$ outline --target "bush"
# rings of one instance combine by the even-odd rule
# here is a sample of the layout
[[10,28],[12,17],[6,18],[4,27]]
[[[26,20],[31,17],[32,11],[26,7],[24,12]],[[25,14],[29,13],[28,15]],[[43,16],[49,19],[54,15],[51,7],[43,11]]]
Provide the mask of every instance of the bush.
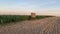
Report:
[[[4,24],[9,23],[20,21],[26,20],[30,20],[31,18],[31,16],[21,15],[0,15],[0,24]],[[36,19],[40,19],[48,17],[51,17],[49,16],[37,16]]]
[[19,21],[28,20],[29,16],[25,16],[15,15],[0,15],[0,24],[7,23]]

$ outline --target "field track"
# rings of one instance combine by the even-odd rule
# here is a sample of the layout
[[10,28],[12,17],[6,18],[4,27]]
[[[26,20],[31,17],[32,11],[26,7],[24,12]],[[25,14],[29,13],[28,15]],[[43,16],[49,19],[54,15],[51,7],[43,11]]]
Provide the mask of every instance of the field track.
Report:
[[0,34],[60,34],[60,17],[49,17],[51,18],[47,18],[39,20],[34,20],[28,21],[18,22],[15,24],[8,25],[2,26],[0,26]]

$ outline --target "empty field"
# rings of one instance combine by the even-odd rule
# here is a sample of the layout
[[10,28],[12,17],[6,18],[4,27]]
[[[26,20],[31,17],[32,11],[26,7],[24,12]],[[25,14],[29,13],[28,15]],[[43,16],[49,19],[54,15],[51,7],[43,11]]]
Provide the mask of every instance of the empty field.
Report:
[[39,20],[33,20],[29,21],[17,22],[16,24],[12,24],[3,26],[0,26],[0,34],[60,34],[60,17],[49,17],[51,18],[47,18]]

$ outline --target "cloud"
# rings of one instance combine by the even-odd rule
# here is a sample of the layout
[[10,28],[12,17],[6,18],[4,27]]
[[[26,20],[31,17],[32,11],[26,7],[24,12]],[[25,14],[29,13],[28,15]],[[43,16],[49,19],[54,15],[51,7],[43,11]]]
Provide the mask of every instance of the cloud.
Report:
[[41,3],[38,5],[43,6],[50,4],[51,5],[52,4],[56,4],[58,2],[54,1],[51,1],[47,2]]
[[[31,12],[35,12],[40,15],[40,14],[52,14],[55,15],[56,14],[58,15],[60,13],[60,7],[58,8],[58,6],[56,6],[57,2],[56,0],[29,0],[29,1],[26,0],[26,1],[22,1],[22,2],[20,1],[20,2],[17,2],[15,1],[14,3],[12,2],[12,4],[8,5],[10,2],[7,4],[6,5],[3,3],[3,6],[2,5],[0,6],[0,11],[2,15],[4,12],[6,14],[8,13],[8,14],[30,14]],[[52,7],[51,5],[53,5]],[[16,2],[16,3],[15,2]],[[55,4],[55,5],[54,5]],[[54,6],[55,6],[55,7]]]
[[47,9],[43,8],[44,9],[41,9],[38,11],[35,12],[39,15],[51,15],[60,16],[60,8],[51,8]]

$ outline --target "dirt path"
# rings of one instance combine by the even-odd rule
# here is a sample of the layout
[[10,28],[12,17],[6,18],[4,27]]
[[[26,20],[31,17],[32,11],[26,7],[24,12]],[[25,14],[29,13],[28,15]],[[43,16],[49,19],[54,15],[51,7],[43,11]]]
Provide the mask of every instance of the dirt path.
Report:
[[38,20],[27,21],[19,22],[15,24],[8,25],[4,26],[0,26],[0,34],[60,34],[60,17],[53,17],[49,18]]

